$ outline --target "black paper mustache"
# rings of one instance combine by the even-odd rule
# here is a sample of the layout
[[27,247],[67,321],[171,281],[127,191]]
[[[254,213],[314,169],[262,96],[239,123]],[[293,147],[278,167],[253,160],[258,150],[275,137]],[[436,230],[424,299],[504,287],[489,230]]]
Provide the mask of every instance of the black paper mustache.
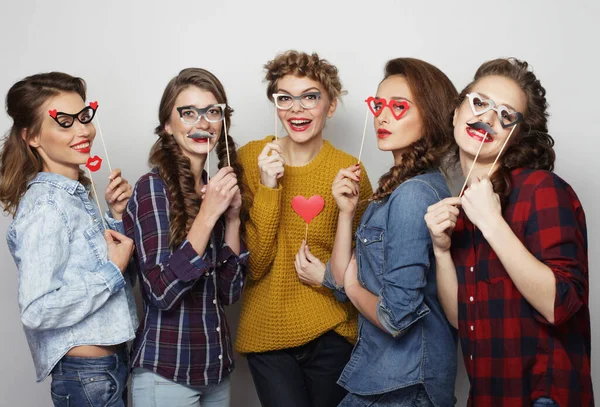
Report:
[[199,131],[192,134],[188,134],[187,137],[193,139],[209,139],[214,138],[216,137],[212,134],[207,132],[201,131]]
[[486,123],[479,121],[478,122],[472,123],[467,123],[471,128],[484,130],[485,131],[490,135],[496,135],[497,133]]

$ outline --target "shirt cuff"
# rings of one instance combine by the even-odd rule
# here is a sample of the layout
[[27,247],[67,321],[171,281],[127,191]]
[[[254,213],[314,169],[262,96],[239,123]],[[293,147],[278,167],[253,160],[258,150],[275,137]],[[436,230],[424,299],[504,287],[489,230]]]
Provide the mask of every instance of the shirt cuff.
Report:
[[249,252],[242,243],[240,247],[240,256],[236,255],[227,244],[223,245],[217,256],[217,267],[219,267],[219,275],[224,278],[233,280],[238,271],[238,266],[247,267],[249,256]]
[[270,188],[265,186],[259,182],[258,188],[254,196],[254,201],[260,200],[262,203],[266,203],[268,207],[269,206],[273,206],[278,207],[280,206],[282,188],[280,184],[275,188]]
[[339,302],[348,302],[349,298],[346,294],[343,285],[337,285],[331,271],[330,261],[328,261],[326,265],[323,282],[322,281],[322,286],[328,288],[332,290],[335,297]]
[[116,231],[120,233],[125,234],[125,230],[124,228],[123,221],[121,220],[115,220],[111,215],[110,211],[107,210],[105,213],[104,218],[106,222],[109,229]]
[[189,241],[186,239],[176,251],[172,255],[169,261],[169,267],[173,272],[181,281],[186,282],[198,279],[202,275],[212,268],[211,262],[207,259],[207,254],[206,250],[203,256],[199,256]]
[[243,243],[240,244],[240,256],[236,255],[230,247],[225,243],[224,243],[222,247],[217,256],[217,266],[228,263],[228,262],[245,266],[247,265],[249,256],[249,252]]
[[119,268],[115,263],[110,260],[100,268],[98,272],[100,276],[104,281],[108,288],[111,294],[115,293],[125,287],[126,283],[124,277]]
[[429,307],[423,302],[418,308],[418,309],[405,315],[400,321],[397,321],[392,311],[386,304],[385,299],[380,292],[376,313],[381,325],[394,337],[403,335],[413,324],[428,314],[430,311]]

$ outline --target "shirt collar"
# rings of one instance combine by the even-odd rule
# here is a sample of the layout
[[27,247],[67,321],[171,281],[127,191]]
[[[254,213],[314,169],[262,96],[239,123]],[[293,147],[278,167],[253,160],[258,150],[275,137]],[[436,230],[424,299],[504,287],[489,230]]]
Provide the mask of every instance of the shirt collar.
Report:
[[89,192],[89,187],[84,187],[78,180],[74,180],[59,174],[48,172],[39,172],[35,177],[35,178],[28,182],[27,186],[38,183],[48,184],[56,188],[63,189],[73,196],[77,192]]

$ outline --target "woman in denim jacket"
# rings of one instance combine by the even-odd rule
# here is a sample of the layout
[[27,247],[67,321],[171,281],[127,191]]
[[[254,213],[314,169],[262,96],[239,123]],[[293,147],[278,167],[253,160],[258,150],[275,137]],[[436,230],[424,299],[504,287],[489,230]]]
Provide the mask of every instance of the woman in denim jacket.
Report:
[[376,96],[366,99],[373,114],[379,150],[393,152],[394,166],[382,177],[356,232],[356,255],[352,256],[352,217],[358,204],[360,171],[357,166],[341,170],[333,183],[332,190],[340,211],[333,253],[326,272],[325,283],[346,295],[359,311],[359,339],[338,382],[350,392],[339,406],[450,406],[454,404],[453,396],[456,370],[456,332],[449,324],[437,299],[435,267],[430,236],[424,218],[428,206],[451,195],[439,167],[450,143],[452,106],[457,93],[449,79],[437,68],[423,61],[407,58],[399,58],[388,62]]
[[[125,388],[128,374],[126,342],[133,339],[137,323],[135,304],[125,272],[133,250],[133,241],[123,235],[121,217],[131,193],[131,187],[117,169],[112,171],[105,195],[110,210],[103,220],[90,195],[90,183],[79,166],[87,162],[95,134],[92,122],[97,104],[85,105],[86,89],[84,80],[63,73],[54,72],[30,76],[13,85],[6,96],[7,111],[15,123],[5,138],[0,161],[0,198],[5,210],[15,216],[7,235],[8,246],[18,268],[18,297],[22,321],[33,359],[38,382],[52,373],[51,395],[55,406],[124,406],[126,402]],[[103,232],[103,221],[110,228]]]

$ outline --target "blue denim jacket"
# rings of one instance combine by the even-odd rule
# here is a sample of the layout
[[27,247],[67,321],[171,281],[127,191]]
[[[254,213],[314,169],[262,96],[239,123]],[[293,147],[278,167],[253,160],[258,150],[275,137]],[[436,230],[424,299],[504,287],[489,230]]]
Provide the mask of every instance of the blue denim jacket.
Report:
[[[457,333],[450,325],[437,298],[435,263],[430,236],[424,218],[427,207],[451,195],[441,173],[437,171],[417,176],[403,183],[385,200],[371,203],[363,215],[356,235],[356,252],[358,268],[358,278],[362,286],[378,297],[377,316],[387,332],[374,325],[359,313],[359,336],[350,360],[343,371],[338,383],[352,393],[363,395],[383,394],[415,384],[423,384],[434,405],[438,407],[454,406],[454,392],[457,361]],[[323,284],[336,290],[338,299],[344,296],[343,288],[335,286],[335,281],[328,266]]]
[[[116,264],[108,260],[108,250],[103,234],[103,227],[99,212],[90,199],[89,192],[79,182],[54,173],[40,172],[28,185],[28,189],[21,201],[14,219],[9,228],[7,235],[8,247],[18,268],[18,298],[22,321],[36,370],[37,381],[42,381],[70,348],[81,345],[114,345],[133,339],[137,326],[136,306],[131,291],[132,282],[129,275],[123,276]],[[122,222],[105,216],[110,228],[124,233]],[[127,270],[133,277],[134,272]]]

